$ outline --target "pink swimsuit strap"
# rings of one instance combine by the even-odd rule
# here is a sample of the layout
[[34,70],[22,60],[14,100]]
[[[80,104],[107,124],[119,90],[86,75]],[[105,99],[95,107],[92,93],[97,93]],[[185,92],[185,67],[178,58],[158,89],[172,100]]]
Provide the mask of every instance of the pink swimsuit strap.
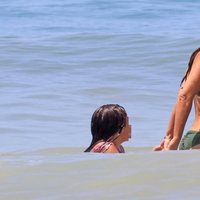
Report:
[[[112,142],[102,142],[104,141],[97,143],[91,150],[91,152],[101,153],[105,153],[110,147],[112,145],[116,145]],[[120,150],[119,148],[117,148],[119,152],[120,153],[124,153],[124,150],[122,146],[121,146]]]
[[98,143],[92,148],[91,152],[103,153],[107,151],[110,147],[110,146],[114,144],[111,142],[100,142]]

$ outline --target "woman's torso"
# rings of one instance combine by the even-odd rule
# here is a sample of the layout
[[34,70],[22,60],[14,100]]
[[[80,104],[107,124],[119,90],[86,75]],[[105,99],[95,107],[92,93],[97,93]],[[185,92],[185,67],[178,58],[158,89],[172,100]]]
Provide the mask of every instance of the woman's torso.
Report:
[[195,117],[194,121],[192,125],[191,130],[194,130],[199,131],[200,129],[200,91],[196,96],[195,94],[194,101],[195,116]]

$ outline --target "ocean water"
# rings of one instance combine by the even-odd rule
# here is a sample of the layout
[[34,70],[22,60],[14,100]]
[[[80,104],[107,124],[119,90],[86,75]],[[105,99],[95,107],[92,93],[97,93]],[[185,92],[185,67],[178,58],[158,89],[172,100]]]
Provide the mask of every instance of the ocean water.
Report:
[[[0,6],[0,91],[1,95],[0,112],[0,199],[27,199],[110,199],[197,199],[200,193],[198,189],[198,167],[200,162],[198,151],[152,152],[151,148],[160,142],[165,133],[172,107],[176,99],[176,94],[181,80],[186,69],[189,57],[194,50],[199,47],[200,39],[200,30],[198,26],[200,22],[199,6],[200,2],[195,0],[172,0],[165,2],[158,0],[115,1],[95,0],[54,1],[46,0],[27,1],[23,0],[8,1],[2,0]],[[125,107],[129,116],[132,127],[132,139],[123,144],[127,153],[122,155],[88,154],[82,153],[91,141],[90,128],[91,115],[97,107],[107,103],[117,103]],[[190,127],[193,118],[192,111],[184,130]]]

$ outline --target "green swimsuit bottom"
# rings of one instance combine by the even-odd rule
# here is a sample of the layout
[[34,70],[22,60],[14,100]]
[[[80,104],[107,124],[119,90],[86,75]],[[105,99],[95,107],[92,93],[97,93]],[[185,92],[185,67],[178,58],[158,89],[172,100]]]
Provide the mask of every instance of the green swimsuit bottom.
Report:
[[186,150],[190,149],[194,146],[200,144],[200,131],[191,131],[191,130],[187,132],[182,139],[179,146],[179,150]]

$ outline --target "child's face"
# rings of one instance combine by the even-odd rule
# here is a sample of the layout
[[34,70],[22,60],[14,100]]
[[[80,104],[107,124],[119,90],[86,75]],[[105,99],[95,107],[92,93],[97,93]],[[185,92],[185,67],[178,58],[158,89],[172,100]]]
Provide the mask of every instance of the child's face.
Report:
[[129,123],[129,117],[127,117],[126,120],[126,124],[124,128],[123,127],[121,135],[123,139],[123,141],[128,141],[129,139],[130,137],[131,139],[131,133],[132,129],[131,131],[131,125]]

